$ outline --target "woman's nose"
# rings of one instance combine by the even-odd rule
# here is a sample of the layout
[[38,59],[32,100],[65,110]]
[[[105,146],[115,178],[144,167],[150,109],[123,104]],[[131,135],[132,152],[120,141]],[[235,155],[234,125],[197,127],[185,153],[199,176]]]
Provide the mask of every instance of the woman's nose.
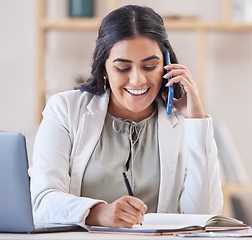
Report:
[[131,72],[130,77],[130,83],[136,86],[141,86],[146,83],[147,79],[146,81],[146,76],[140,71],[142,70],[139,70],[135,69],[135,70]]

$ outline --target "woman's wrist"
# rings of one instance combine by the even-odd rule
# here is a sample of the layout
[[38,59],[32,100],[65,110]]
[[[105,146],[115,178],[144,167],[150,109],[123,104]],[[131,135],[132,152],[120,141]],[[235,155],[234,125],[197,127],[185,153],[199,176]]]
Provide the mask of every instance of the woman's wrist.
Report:
[[99,213],[102,207],[105,207],[102,205],[106,205],[106,203],[99,203],[95,205],[90,209],[89,215],[86,217],[85,224],[90,226],[94,225],[98,225],[97,226],[101,225],[99,219]]

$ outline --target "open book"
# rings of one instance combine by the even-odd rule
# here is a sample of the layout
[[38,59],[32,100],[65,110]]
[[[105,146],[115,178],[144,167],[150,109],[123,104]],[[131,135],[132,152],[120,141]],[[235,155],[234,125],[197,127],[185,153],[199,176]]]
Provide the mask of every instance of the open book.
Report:
[[111,233],[132,234],[158,235],[169,235],[181,233],[190,233],[212,231],[229,230],[244,229],[249,228],[249,226],[240,221],[233,218],[226,217],[213,215],[195,214],[176,214],[154,213],[150,213],[145,215],[143,225],[135,225],[131,228],[116,228],[93,226],[90,227],[89,232]]

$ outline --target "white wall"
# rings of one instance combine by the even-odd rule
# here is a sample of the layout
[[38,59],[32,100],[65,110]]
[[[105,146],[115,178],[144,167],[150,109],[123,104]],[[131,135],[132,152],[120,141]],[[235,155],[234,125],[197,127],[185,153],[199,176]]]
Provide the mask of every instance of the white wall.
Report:
[[[252,133],[252,117],[251,98],[252,76],[251,72],[252,58],[252,32],[225,32],[211,31],[207,36],[206,101],[205,110],[213,116],[215,123],[224,122],[231,131],[235,143],[247,169],[252,168],[252,163],[250,159],[250,137]],[[29,145],[32,146],[34,132],[36,128],[35,119],[36,107],[35,103],[36,99],[35,56],[35,46],[36,0],[10,0],[8,1],[0,1],[0,28],[1,32],[0,51],[0,79],[1,83],[0,94],[0,109],[1,115],[0,130],[21,131],[27,135]],[[51,94],[57,91],[73,88],[75,84],[74,78],[80,75],[88,76],[90,68],[90,63],[96,37],[96,31],[91,31],[87,34],[80,31],[72,32],[65,31],[61,32],[51,31],[47,36],[46,70],[47,90]],[[121,4],[134,3],[143,4],[152,7],[163,16],[186,12],[188,16],[194,14],[203,19],[220,19],[220,0],[158,0],[154,1],[150,0],[133,1],[127,0],[120,0]],[[169,31],[170,40],[181,63],[188,66],[193,76],[196,76],[196,34],[192,31],[181,32],[177,31]],[[66,0],[49,0],[48,14],[50,18],[66,17]],[[100,16],[104,16],[104,1],[97,0],[96,13]]]
[[230,130],[233,135],[233,139],[238,148],[242,158],[246,164],[246,168],[251,178],[252,176],[249,170],[252,165],[251,156],[252,116],[252,110],[251,106],[252,102],[252,97],[251,93],[252,85],[252,74],[251,70],[252,62],[252,32],[227,32],[211,33],[208,38],[208,66],[206,74],[207,76],[207,108],[217,122],[227,123]]
[[35,21],[36,17],[34,0],[10,0],[6,1],[0,1],[0,112],[1,116],[0,121],[0,131],[20,131],[29,136],[28,140],[30,144],[30,137],[34,127],[35,113]]

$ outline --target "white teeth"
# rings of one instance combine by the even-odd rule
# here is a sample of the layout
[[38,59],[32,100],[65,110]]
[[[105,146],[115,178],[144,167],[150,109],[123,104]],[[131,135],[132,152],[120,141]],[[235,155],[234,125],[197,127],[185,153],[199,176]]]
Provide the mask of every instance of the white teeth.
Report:
[[149,89],[137,90],[132,90],[128,89],[126,90],[132,94],[137,95],[145,94],[144,93]]

